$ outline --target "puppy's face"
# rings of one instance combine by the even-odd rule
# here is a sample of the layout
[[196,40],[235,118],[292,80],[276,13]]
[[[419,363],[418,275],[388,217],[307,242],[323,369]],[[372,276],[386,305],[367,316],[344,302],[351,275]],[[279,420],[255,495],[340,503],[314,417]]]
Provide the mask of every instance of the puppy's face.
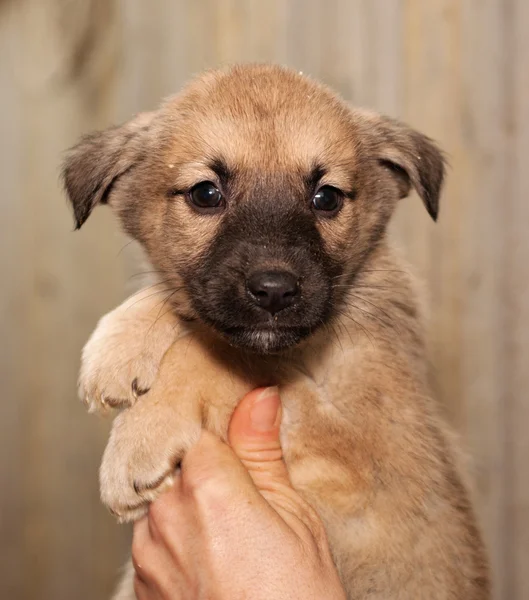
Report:
[[64,179],[80,227],[97,203],[109,203],[118,213],[126,231],[141,242],[172,293],[174,308],[184,318],[201,320],[233,344],[261,353],[276,352],[293,346],[334,317],[343,299],[344,284],[351,284],[366,258],[381,240],[396,201],[415,187],[435,219],[443,173],[442,157],[430,140],[398,123],[371,113],[351,110],[328,89],[292,71],[272,66],[247,66],[207,74],[191,83],[182,93],[164,104],[157,112],[141,115],[123,126],[89,136],[73,149],[65,164]]

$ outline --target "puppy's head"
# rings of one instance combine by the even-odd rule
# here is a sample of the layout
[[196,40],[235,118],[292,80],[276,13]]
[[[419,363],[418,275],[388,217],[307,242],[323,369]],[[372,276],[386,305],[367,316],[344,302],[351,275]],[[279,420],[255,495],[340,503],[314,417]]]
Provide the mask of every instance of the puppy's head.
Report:
[[126,231],[142,243],[155,267],[175,291],[175,310],[185,318],[199,319],[234,344],[263,354],[293,347],[333,317],[342,299],[344,283],[350,283],[381,238],[397,201],[415,187],[431,216],[436,219],[443,172],[442,155],[428,138],[387,117],[351,109],[325,87],[293,71],[273,66],[245,66],[204,74],[154,113],[142,114],[122,126],[86,137],[70,152],[64,167],[65,184],[79,228],[97,204],[108,203],[118,214]]

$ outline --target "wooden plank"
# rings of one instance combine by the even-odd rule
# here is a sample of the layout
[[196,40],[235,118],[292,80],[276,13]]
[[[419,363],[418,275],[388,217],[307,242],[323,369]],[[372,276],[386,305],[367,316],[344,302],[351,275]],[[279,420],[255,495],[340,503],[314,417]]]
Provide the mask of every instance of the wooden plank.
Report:
[[529,419],[529,283],[528,271],[529,241],[527,233],[529,221],[529,172],[527,168],[527,158],[529,154],[529,70],[527,64],[529,53],[529,42],[527,34],[529,23],[529,4],[524,0],[516,0],[504,6],[506,23],[506,44],[511,53],[506,83],[510,88],[509,104],[503,125],[512,142],[512,151],[508,154],[509,166],[507,190],[511,198],[504,202],[499,198],[501,209],[507,211],[506,220],[507,226],[505,251],[503,257],[504,278],[502,282],[503,322],[509,337],[505,350],[506,384],[503,409],[509,418],[506,436],[507,462],[504,466],[509,478],[506,493],[505,519],[507,546],[503,567],[505,574],[505,585],[504,598],[529,599],[529,471],[528,467],[529,439],[526,432]]
[[505,559],[509,540],[505,525],[507,479],[505,446],[506,432],[506,415],[502,402],[505,383],[504,352],[505,332],[501,324],[503,309],[501,298],[501,280],[504,264],[502,254],[506,233],[503,206],[498,200],[505,194],[508,174],[507,158],[509,141],[505,133],[504,120],[508,111],[505,75],[513,58],[505,49],[508,35],[502,6],[494,1],[474,1],[463,4],[461,27],[462,49],[460,127],[463,134],[461,151],[462,171],[459,180],[461,199],[457,213],[461,235],[459,262],[461,271],[460,289],[461,333],[460,359],[462,383],[461,409],[458,413],[465,440],[474,460],[481,513],[495,576],[495,598],[509,597],[506,593],[507,577]]
[[355,0],[351,3],[347,0],[334,0],[327,4],[321,15],[322,48],[323,62],[321,75],[329,84],[355,105],[369,107],[397,117],[401,109],[402,19],[402,0]]
[[287,1],[286,24],[287,37],[286,46],[286,61],[289,66],[302,71],[311,76],[319,77],[321,66],[320,60],[322,43],[320,27],[322,11],[321,3],[316,0],[291,0]]
[[[5,59],[0,58],[0,108],[0,132],[4,142],[0,147],[0,179],[2,183],[2,192],[0,196],[0,212],[5,226],[0,237],[0,340],[0,379],[2,387],[2,400],[0,404],[0,435],[1,441],[0,468],[0,538],[4,549],[0,569],[0,597],[16,598],[24,579],[23,566],[20,559],[23,548],[23,541],[20,534],[24,517],[21,505],[22,488],[21,475],[23,468],[21,449],[22,426],[21,383],[25,375],[21,363],[23,351],[19,332],[24,320],[23,308],[27,290],[27,266],[22,259],[24,244],[27,240],[24,229],[25,214],[18,200],[18,187],[20,179],[20,160],[22,149],[18,133],[21,120],[19,97],[12,70],[6,67]],[[9,52],[11,14],[4,8],[0,13],[0,57],[7,57]]]
[[[405,2],[404,21],[403,109],[402,116],[410,125],[436,139],[449,154],[453,163],[460,165],[460,134],[457,122],[457,112],[459,107],[458,88],[454,75],[457,70],[457,19],[458,1],[436,0],[426,3],[415,0]],[[403,228],[400,238],[404,241],[407,257],[427,283],[432,317],[431,331],[434,342],[435,365],[439,373],[438,386],[443,403],[456,413],[461,390],[457,349],[460,345],[458,293],[459,269],[457,260],[459,243],[457,207],[459,203],[458,171],[451,171],[442,197],[440,223],[433,225],[416,195],[402,202],[398,211],[398,222]]]
[[[449,154],[451,167],[442,206],[439,226],[431,227],[417,205],[404,207],[409,223],[406,236],[409,257],[427,277],[431,298],[437,380],[440,397],[454,419],[475,462],[479,505],[496,572],[497,598],[503,595],[502,562],[505,541],[502,518],[505,505],[503,465],[505,458],[503,451],[505,428],[500,401],[502,385],[499,289],[501,233],[495,226],[502,218],[498,203],[505,177],[505,139],[497,116],[503,110],[502,51],[502,22],[500,6],[497,2],[459,2],[441,0],[426,3],[407,1],[406,58],[407,82],[405,108],[407,120],[439,141]],[[499,343],[486,343],[487,336],[493,336]]]
[[[116,107],[121,119],[125,120],[137,112],[156,108],[163,98],[177,92],[194,70],[202,70],[211,56],[202,55],[211,45],[208,35],[209,18],[208,13],[204,13],[204,22],[200,23],[194,20],[203,12],[197,10],[206,8],[206,2],[189,3],[185,0],[162,0],[147,3],[140,0],[118,0],[118,12],[121,25],[120,60],[120,67],[116,74],[116,88],[117,100]],[[207,37],[202,39],[201,34]]]
[[[115,577],[115,561],[123,536],[100,505],[97,489],[97,467],[108,429],[88,418],[76,398],[75,384],[80,348],[98,317],[120,299],[123,282],[122,267],[109,264],[108,255],[116,255],[122,241],[114,236],[110,216],[96,215],[89,228],[79,236],[72,235],[72,220],[58,184],[58,170],[64,151],[81,132],[105,121],[113,91],[104,76],[98,85],[98,109],[86,103],[94,84],[92,71],[72,86],[65,76],[70,38],[61,34],[59,15],[52,5],[30,2],[12,4],[6,53],[2,53],[3,66],[10,74],[13,94],[3,94],[3,98],[16,97],[16,110],[3,112],[3,126],[17,127],[13,139],[13,157],[17,162],[14,169],[9,160],[2,161],[2,170],[13,168],[4,178],[14,187],[6,201],[15,207],[19,235],[11,239],[7,265],[19,281],[10,302],[18,302],[11,312],[11,331],[5,342],[16,352],[16,396],[11,400],[18,405],[18,421],[3,423],[2,439],[9,440],[11,427],[18,438],[11,455],[13,476],[19,480],[11,487],[21,519],[17,542],[10,549],[12,572],[2,567],[1,587],[7,578],[8,592],[1,597],[42,598],[89,598],[107,596]],[[104,39],[100,45],[105,54],[105,65],[112,61]],[[104,570],[97,571],[97,560],[105,563]],[[11,590],[14,582],[19,590]],[[12,525],[18,522],[15,513]]]
[[240,9],[244,14],[243,29],[243,36],[240,54],[233,59],[246,62],[271,62],[283,64],[286,60],[286,49],[287,45],[286,28],[287,23],[286,19],[288,6],[284,0],[270,0],[266,2],[259,0],[240,0]]

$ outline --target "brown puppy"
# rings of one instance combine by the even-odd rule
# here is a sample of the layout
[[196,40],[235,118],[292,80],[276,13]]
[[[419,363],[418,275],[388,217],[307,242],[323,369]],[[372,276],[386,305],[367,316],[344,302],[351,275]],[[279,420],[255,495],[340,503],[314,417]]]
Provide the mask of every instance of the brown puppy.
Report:
[[[154,113],[140,115],[125,125],[84,138],[70,153],[63,174],[79,227],[98,203],[108,203],[118,214],[126,232],[142,244],[159,276],[158,284],[127,301],[103,319],[84,350],[80,392],[93,411],[109,406],[126,408],[116,418],[101,469],[102,499],[123,521],[139,517],[153,498],[170,483],[174,468],[204,427],[224,437],[232,410],[243,394],[259,384],[280,384],[284,412],[282,435],[285,457],[293,483],[323,518],[348,598],[476,600],[490,597],[487,562],[450,433],[438,414],[427,383],[427,364],[421,312],[413,279],[390,251],[384,231],[397,202],[414,187],[435,220],[444,168],[441,154],[428,138],[387,117],[351,109],[325,87],[295,72],[274,66],[245,66],[204,74]],[[122,586],[119,598],[133,597],[129,578]]]

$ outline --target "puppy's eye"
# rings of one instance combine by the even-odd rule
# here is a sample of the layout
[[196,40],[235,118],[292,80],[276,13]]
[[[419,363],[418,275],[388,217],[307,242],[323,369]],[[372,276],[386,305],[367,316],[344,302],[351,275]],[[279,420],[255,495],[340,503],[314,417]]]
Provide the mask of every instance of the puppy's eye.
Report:
[[192,204],[198,208],[203,209],[211,209],[220,208],[224,203],[224,199],[218,188],[211,182],[206,181],[197,184],[189,191],[189,198]]
[[319,213],[325,213],[325,216],[334,216],[341,208],[343,201],[343,195],[339,190],[331,186],[323,186],[317,191],[312,200],[312,208]]

